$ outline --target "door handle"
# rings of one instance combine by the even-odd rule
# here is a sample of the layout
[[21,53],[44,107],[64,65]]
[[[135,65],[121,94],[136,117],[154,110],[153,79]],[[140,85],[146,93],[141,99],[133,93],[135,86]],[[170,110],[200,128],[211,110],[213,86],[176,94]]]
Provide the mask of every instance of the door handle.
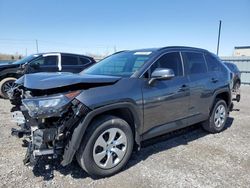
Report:
[[217,83],[219,80],[215,78],[212,78],[211,81],[213,83]]
[[188,86],[184,84],[185,85],[183,85],[179,88],[178,92],[183,92],[188,90],[190,88]]

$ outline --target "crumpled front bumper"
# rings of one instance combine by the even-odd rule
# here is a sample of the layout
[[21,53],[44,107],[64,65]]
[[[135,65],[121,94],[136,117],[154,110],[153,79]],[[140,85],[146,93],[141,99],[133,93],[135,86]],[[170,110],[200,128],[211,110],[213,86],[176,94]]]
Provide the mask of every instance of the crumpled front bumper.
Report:
[[18,136],[19,138],[24,137],[26,140],[27,152],[24,161],[24,165],[35,165],[37,160],[39,157],[46,156],[54,158],[58,158],[64,155],[64,151],[68,143],[71,138],[72,133],[79,123],[81,119],[85,117],[89,111],[87,107],[78,101],[76,100],[71,102],[72,104],[67,107],[68,109],[59,117],[52,117],[40,119],[38,118],[31,118],[27,110],[24,106],[16,107],[13,108],[12,113],[13,120],[19,125],[19,129],[12,129],[12,135]]

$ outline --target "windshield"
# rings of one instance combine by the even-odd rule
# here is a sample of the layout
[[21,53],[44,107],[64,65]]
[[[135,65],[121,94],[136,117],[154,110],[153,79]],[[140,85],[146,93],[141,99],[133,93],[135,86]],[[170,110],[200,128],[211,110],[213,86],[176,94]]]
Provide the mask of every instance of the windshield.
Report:
[[36,57],[38,57],[38,55],[31,55],[29,56],[28,56],[24,58],[14,62],[13,64],[23,64],[30,61],[31,60]]
[[136,52],[132,51],[134,52],[123,52],[112,55],[95,64],[89,68],[80,73],[82,74],[101,75],[119,76],[124,77],[129,77],[134,73],[139,70],[142,66],[151,56],[152,52]]

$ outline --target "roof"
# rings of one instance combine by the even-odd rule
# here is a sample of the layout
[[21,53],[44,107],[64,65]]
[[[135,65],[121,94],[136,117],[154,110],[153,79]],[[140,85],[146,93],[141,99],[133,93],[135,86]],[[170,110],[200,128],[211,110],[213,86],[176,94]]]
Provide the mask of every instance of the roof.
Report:
[[148,48],[142,49],[130,50],[133,51],[138,52],[153,51],[151,52],[156,51],[166,50],[170,49],[168,50],[175,49],[180,49],[178,50],[183,49],[181,50],[185,49],[192,50],[207,51],[207,50],[199,48],[194,47],[182,46],[166,46],[168,47],[153,48]]
[[237,46],[239,47],[234,47],[234,49],[250,49],[250,46]]
[[168,47],[163,47],[158,49],[158,50],[173,49],[181,49],[184,50],[182,49],[192,50],[196,50],[207,51],[207,50],[200,48],[193,47],[183,46],[166,46]]
[[81,54],[69,53],[65,52],[67,53],[63,52],[45,52],[41,53],[37,53],[32,55],[38,55],[51,54],[57,54],[70,55],[75,55],[80,56],[89,57],[91,56]]

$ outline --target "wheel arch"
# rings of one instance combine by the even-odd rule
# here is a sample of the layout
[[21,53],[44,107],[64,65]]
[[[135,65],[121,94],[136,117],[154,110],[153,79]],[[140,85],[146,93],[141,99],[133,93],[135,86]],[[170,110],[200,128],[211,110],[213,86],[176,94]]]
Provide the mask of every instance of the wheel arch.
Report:
[[210,106],[210,112],[213,107],[214,103],[217,98],[219,98],[225,101],[227,105],[228,109],[230,107],[231,103],[231,92],[229,88],[226,88],[219,90],[214,93],[212,103]]
[[140,147],[140,130],[142,127],[142,122],[141,124],[139,113],[135,105],[129,102],[119,102],[121,103],[117,103],[98,108],[90,112],[79,124],[74,130],[71,138],[64,152],[62,164],[64,166],[68,165],[72,160],[75,155],[75,154],[78,149],[87,129],[95,119],[100,118],[107,115],[113,115],[125,120],[130,125],[134,135],[134,139],[136,144]]
[[19,78],[18,74],[14,72],[12,72],[2,75],[0,75],[0,81],[6,78],[12,77],[18,79]]

